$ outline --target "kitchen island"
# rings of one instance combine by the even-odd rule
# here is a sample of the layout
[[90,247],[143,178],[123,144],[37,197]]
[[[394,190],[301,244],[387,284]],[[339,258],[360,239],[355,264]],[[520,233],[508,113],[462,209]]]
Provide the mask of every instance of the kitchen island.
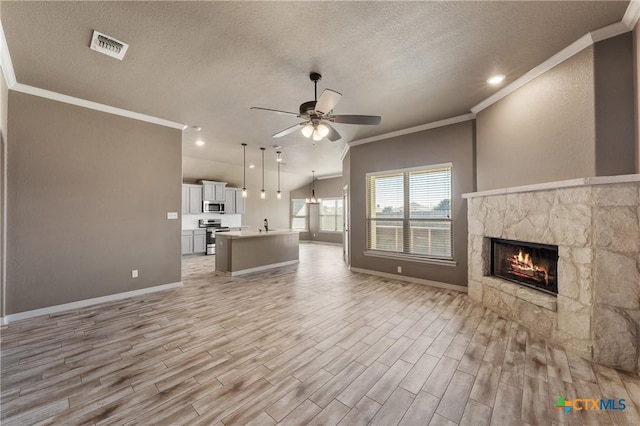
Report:
[[260,231],[247,231],[241,231],[216,233],[216,254],[215,265],[216,271],[233,276],[255,272],[277,267],[299,263],[299,232],[290,230]]

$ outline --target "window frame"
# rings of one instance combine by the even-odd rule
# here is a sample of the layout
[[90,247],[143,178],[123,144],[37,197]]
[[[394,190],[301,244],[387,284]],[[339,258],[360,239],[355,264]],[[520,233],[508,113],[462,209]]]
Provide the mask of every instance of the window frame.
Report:
[[[326,233],[344,233],[344,201],[342,197],[327,197],[322,199],[319,206],[318,217],[319,224],[318,225],[319,232]],[[322,202],[329,200],[335,201],[336,210],[333,215],[322,215]],[[335,218],[336,228],[335,230],[328,230],[322,229],[322,220],[323,216],[332,216]],[[338,201],[342,203],[343,214],[338,216],[337,212],[337,203]],[[341,217],[342,219],[341,223],[338,225],[338,218]],[[340,230],[337,226],[340,225]]]
[[[400,259],[405,260],[451,266],[456,266],[455,255],[454,228],[455,222],[453,192],[453,162],[444,163],[399,169],[370,172],[365,174],[365,199],[366,205],[365,256]],[[449,168],[451,181],[450,190],[450,218],[433,218],[423,219],[411,218],[410,199],[409,192],[405,193],[403,199],[403,216],[399,218],[378,218],[372,217],[371,192],[371,179],[377,177],[386,175],[403,174],[403,191],[411,190],[408,185],[411,173],[420,172],[426,172]],[[370,248],[370,231],[373,223],[386,221],[393,222],[402,222],[402,228],[403,236],[411,229],[410,222],[415,221],[436,221],[449,222],[451,237],[450,243],[451,257],[418,254],[407,251],[407,244],[403,244],[402,251],[374,249]]]
[[[290,198],[290,226],[291,230],[303,232],[309,232],[309,205],[304,198],[300,199]],[[295,201],[302,201],[304,204],[305,216],[294,215],[294,209],[293,205]],[[304,229],[296,228],[293,227],[293,223],[295,218],[304,218],[305,225]]]

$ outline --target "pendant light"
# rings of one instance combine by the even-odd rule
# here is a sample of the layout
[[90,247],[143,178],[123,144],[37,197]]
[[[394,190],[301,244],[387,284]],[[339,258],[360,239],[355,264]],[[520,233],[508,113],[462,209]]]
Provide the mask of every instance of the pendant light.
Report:
[[242,143],[243,149],[243,181],[242,196],[243,198],[247,198],[246,180],[246,148],[247,144],[246,143]]
[[313,169],[312,174],[312,194],[311,198],[308,198],[304,201],[308,204],[319,204],[321,201],[321,199],[315,197],[315,188],[314,184],[315,180],[315,172]]
[[276,158],[277,164],[277,177],[278,181],[277,192],[277,199],[281,199],[282,195],[280,189],[280,167],[282,160],[281,155],[281,151],[277,151],[277,160]]
[[260,195],[261,200],[262,199],[266,199],[266,193],[264,187],[264,155],[265,149],[266,148],[262,147],[260,149],[262,152],[262,187]]

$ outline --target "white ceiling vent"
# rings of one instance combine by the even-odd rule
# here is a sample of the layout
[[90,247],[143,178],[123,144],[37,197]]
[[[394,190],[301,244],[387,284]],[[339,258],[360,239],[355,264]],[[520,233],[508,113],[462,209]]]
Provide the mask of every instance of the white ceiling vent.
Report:
[[129,45],[114,38],[94,30],[90,46],[91,49],[115,58],[122,60],[129,46]]

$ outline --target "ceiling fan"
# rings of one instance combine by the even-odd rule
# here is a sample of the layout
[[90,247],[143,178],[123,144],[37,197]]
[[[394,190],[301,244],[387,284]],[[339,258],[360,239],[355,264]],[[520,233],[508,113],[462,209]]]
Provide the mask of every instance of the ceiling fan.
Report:
[[294,115],[304,120],[273,135],[274,138],[281,137],[300,129],[303,135],[308,138],[312,137],[314,141],[319,141],[325,137],[333,142],[341,138],[341,135],[328,123],[335,123],[365,125],[378,125],[381,121],[381,116],[359,115],[333,115],[331,112],[342,96],[340,93],[330,89],[325,89],[319,99],[317,96],[317,82],[322,78],[320,74],[315,72],[311,72],[309,77],[314,83],[314,100],[302,103],[299,108],[299,113],[272,109],[259,107],[252,107],[249,109],[268,111],[280,114],[285,114]]

